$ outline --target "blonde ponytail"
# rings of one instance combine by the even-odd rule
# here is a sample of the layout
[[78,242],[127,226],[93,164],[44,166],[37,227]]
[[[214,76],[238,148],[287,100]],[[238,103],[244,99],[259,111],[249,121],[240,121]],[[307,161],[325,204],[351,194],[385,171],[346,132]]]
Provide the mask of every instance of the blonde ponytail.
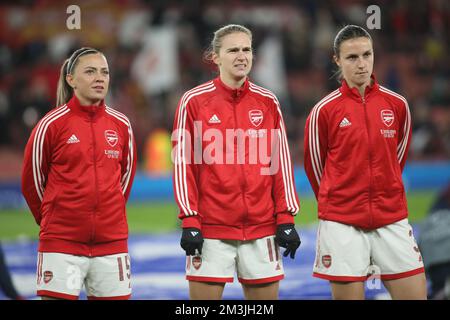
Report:
[[66,59],[61,68],[60,72],[60,76],[58,81],[57,92],[56,102],[56,106],[60,106],[66,104],[71,98],[73,94],[73,88],[68,84],[66,80],[66,76],[67,72],[66,73],[67,66],[70,60],[71,59]]

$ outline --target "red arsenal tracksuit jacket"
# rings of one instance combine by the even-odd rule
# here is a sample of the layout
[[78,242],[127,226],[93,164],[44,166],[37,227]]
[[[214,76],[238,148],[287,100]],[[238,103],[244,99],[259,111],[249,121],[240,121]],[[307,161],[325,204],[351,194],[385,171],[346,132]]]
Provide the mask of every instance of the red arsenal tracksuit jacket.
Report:
[[74,95],[67,104],[53,110],[41,119],[33,130],[25,150],[22,180],[22,192],[36,221],[40,226],[39,252],[56,252],[87,256],[99,256],[127,252],[128,230],[125,207],[134,177],[136,160],[136,150],[131,125],[126,116],[103,104],[99,106],[82,106]]
[[402,181],[402,173],[408,152],[411,135],[411,118],[407,101],[400,95],[379,85],[372,75],[373,85],[367,87],[363,98],[355,88],[349,88],[344,79],[342,86],[321,100],[312,110],[306,122],[304,141],[305,170],[318,201],[318,213],[320,219],[334,221],[367,229],[374,229],[407,218],[407,206],[404,187]]
[[295,186],[287,139],[279,102],[271,92],[252,83],[247,80],[241,88],[233,90],[225,85],[219,77],[185,93],[181,99],[175,116],[173,133],[175,161],[173,181],[175,198],[179,206],[183,227],[195,227],[201,229],[205,238],[245,240],[254,239],[275,234],[277,224],[294,222],[293,216],[300,209]]

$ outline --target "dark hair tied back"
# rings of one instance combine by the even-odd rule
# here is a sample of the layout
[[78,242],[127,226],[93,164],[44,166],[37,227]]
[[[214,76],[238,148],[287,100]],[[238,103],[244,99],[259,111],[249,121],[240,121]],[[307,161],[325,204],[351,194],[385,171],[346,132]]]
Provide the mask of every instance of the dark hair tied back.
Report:
[[335,56],[339,58],[340,52],[340,46],[344,41],[355,38],[364,37],[369,38],[372,42],[372,39],[369,33],[363,28],[359,26],[355,25],[348,25],[344,27],[343,27],[337,34],[334,40],[333,47],[334,52]]

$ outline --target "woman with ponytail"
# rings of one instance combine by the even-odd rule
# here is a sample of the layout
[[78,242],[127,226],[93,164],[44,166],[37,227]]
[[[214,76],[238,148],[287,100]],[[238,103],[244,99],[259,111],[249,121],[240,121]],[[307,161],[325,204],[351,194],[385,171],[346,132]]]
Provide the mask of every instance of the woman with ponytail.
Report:
[[402,176],[411,139],[411,117],[407,101],[403,96],[380,85],[374,75],[374,52],[372,38],[366,30],[356,25],[348,25],[338,32],[334,41],[334,60],[341,78],[341,86],[326,96],[313,107],[306,122],[304,140],[304,162],[305,170],[318,202],[319,225],[313,276],[330,281],[333,299],[365,299],[364,281],[377,279],[382,281],[393,299],[427,299],[423,261],[408,220],[408,210]]
[[127,245],[128,231],[125,208],[134,177],[136,160],[136,149],[131,124],[126,116],[106,105],[104,101],[109,85],[109,67],[105,56],[98,50],[91,48],[77,49],[62,65],[57,94],[57,107],[46,114],[33,129],[25,150],[22,179],[22,192],[35,219],[40,228],[37,267],[37,294],[44,299],[78,299],[83,283],[89,299],[127,299],[131,296],[130,273],[130,262]]

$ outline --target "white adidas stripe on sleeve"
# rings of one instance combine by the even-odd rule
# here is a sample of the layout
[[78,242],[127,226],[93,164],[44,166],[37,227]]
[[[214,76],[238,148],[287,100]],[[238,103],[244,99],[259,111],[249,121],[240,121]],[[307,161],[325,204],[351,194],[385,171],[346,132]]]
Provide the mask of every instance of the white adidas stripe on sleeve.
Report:
[[311,112],[308,137],[310,153],[311,162],[317,184],[319,185],[323,174],[323,169],[320,152],[319,129],[318,121],[320,112],[324,105],[333,100],[341,96],[339,89],[337,89],[325,97],[316,104]]
[[186,159],[183,133],[186,127],[187,111],[187,105],[190,99],[196,96],[209,92],[214,91],[215,87],[212,81],[211,81],[186,92],[181,99],[176,127],[178,135],[177,138],[177,146],[175,164],[175,173],[174,177],[175,183],[175,191],[177,199],[185,216],[190,216],[199,214],[194,210],[192,210],[189,201],[189,196],[186,175]]
[[50,124],[59,118],[70,112],[70,109],[65,105],[56,109],[45,116],[39,123],[37,127],[35,135],[33,141],[32,160],[33,176],[36,191],[40,200],[42,201],[44,193],[45,177],[41,169],[42,168],[43,150],[44,141],[47,130]]

